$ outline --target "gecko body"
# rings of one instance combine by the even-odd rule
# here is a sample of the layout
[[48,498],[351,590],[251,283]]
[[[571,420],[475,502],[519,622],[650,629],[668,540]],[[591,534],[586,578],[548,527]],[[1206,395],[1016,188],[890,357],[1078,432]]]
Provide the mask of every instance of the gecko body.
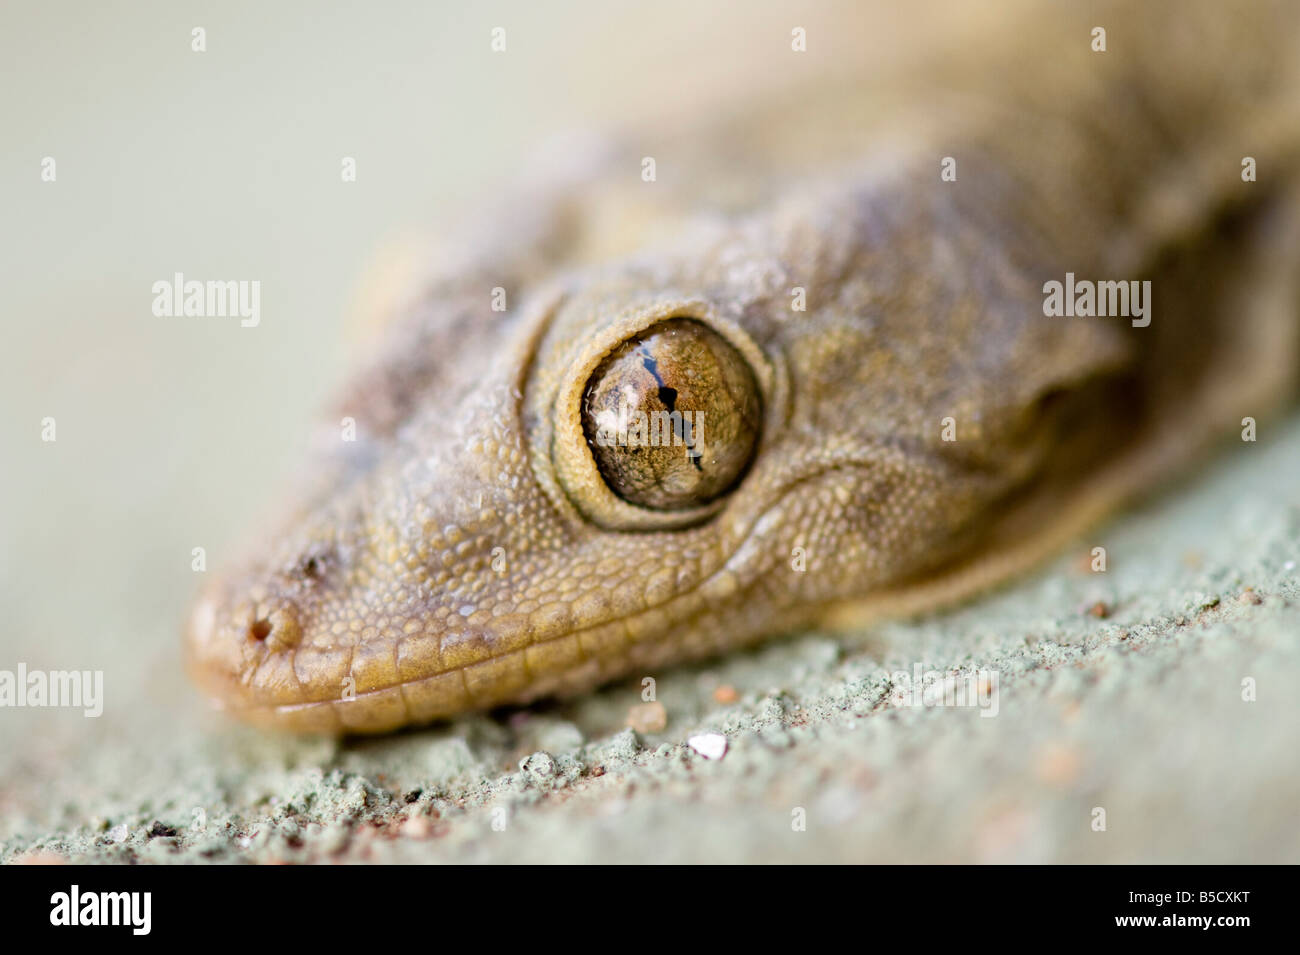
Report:
[[[186,633],[189,666],[205,691],[241,718],[304,732],[381,732],[474,709],[568,693],[813,625],[841,625],[937,607],[1029,567],[1120,503],[1183,467],[1209,444],[1290,397],[1296,373],[1300,220],[1296,189],[1300,36],[1292,8],[1261,2],[1228,12],[1215,4],[1123,4],[1091,11],[1108,28],[1106,52],[1090,48],[1091,18],[1053,7],[962,58],[920,56],[893,71],[712,120],[659,149],[657,181],[644,181],[636,151],[593,150],[457,234],[391,316],[378,345],[344,387],[287,517],[202,595]],[[1150,282],[1140,318],[1051,314],[1047,284],[1069,275],[1110,283]],[[356,420],[357,441],[338,440],[339,417]],[[630,423],[634,430],[608,442],[608,426]],[[1243,178],[1243,156],[1258,164],[1258,179]],[[639,421],[663,423],[651,441]]]

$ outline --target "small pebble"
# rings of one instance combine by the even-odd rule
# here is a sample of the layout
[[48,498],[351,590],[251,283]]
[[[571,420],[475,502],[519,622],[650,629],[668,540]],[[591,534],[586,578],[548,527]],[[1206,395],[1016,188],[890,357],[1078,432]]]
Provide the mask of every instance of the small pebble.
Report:
[[735,687],[728,684],[722,684],[715,688],[713,692],[713,697],[716,702],[723,704],[728,704],[736,702],[739,697],[739,695]]
[[555,763],[551,756],[542,750],[522,759],[519,768],[536,778],[549,778],[555,774]]
[[690,737],[687,742],[690,747],[706,759],[715,760],[721,759],[727,751],[728,742],[726,736],[716,733],[706,733]]
[[625,725],[638,733],[655,733],[663,731],[667,724],[667,716],[666,711],[662,703],[655,701],[629,707]]

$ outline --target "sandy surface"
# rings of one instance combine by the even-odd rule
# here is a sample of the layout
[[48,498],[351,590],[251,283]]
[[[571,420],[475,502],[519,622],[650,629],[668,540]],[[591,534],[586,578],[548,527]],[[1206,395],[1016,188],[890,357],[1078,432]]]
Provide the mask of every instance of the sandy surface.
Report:
[[[198,545],[219,565],[290,474],[311,416],[344,364],[345,305],[375,246],[407,224],[431,219],[504,176],[545,132],[654,115],[689,96],[724,95],[741,62],[760,62],[771,45],[788,46],[790,21],[779,4],[738,4],[727,17],[705,16],[684,0],[657,18],[616,19],[596,6],[564,24],[518,3],[452,13],[418,6],[361,30],[352,15],[233,3],[203,15],[210,51],[188,49],[197,14],[162,3],[125,10],[7,8],[0,17],[0,58],[10,95],[0,105],[6,209],[0,299],[8,347],[0,351],[0,667],[103,670],[106,708],[97,720],[64,710],[0,709],[0,858],[108,861],[777,861],[1299,861],[1300,727],[1300,419],[1264,424],[1259,444],[1230,443],[1211,465],[1096,531],[1034,576],[954,612],[841,637],[810,633],[702,666],[656,673],[663,729],[626,729],[642,687],[624,683],[577,701],[473,718],[370,742],[299,741],[246,730],[207,712],[180,672],[178,626],[198,585],[190,560]],[[263,324],[154,317],[150,284],[175,272],[263,281]],[[917,667],[942,673],[996,672],[998,709],[903,706],[891,673]],[[804,17],[819,57],[832,61],[850,47],[829,3]],[[485,37],[498,21],[509,25],[512,53],[490,61]],[[358,182],[339,185],[339,156],[358,157]],[[1085,561],[1092,546],[1107,547],[1108,572],[1092,573]],[[39,181],[41,157],[58,158],[57,183]],[[40,421],[57,418],[57,442],[40,441]]]

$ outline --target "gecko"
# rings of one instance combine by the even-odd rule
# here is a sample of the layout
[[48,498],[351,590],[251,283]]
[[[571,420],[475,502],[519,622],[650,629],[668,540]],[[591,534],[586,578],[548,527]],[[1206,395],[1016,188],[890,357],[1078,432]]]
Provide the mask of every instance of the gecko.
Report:
[[[578,139],[416,258],[416,268],[376,310],[377,334],[327,412],[286,510],[200,594],[185,628],[186,664],[201,689],[232,715],[268,727],[329,734],[380,733],[481,709],[563,695],[813,627],[860,627],[880,617],[931,612],[1031,569],[1134,496],[1187,468],[1237,428],[1280,410],[1296,392],[1300,251],[1300,23],[1295,6],[1259,1],[1227,8],[1215,3],[1041,4],[956,50],[936,49],[704,118],[653,140]],[[1144,282],[1143,318],[1048,307],[1067,276],[1111,289]]]

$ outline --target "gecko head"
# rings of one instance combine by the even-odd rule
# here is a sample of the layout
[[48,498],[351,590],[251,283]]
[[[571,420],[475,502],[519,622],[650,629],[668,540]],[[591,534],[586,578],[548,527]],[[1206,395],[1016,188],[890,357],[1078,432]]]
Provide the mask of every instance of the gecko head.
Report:
[[[194,611],[186,640],[191,670],[213,697],[244,718],[298,730],[373,733],[480,708],[584,689],[606,680],[721,651],[815,621],[837,600],[894,592],[965,553],[988,529],[987,517],[1036,474],[1074,402],[1057,400],[1118,362],[1123,351],[1099,324],[1045,322],[1033,273],[1001,260],[980,229],[924,221],[936,204],[884,216],[858,195],[779,211],[645,259],[582,273],[550,289],[526,289],[515,312],[490,311],[490,282],[456,299],[434,296],[389,332],[380,353],[345,390],[338,410],[355,425],[354,441],[332,427],[310,469],[316,490],[244,561],[216,579]],[[918,278],[913,264],[937,260],[962,265]]]
[[[777,425],[785,389],[781,370],[742,327],[703,301],[646,296],[610,315],[605,297],[587,295],[537,308],[520,321],[505,360],[468,348],[454,375],[400,397],[387,433],[370,417],[357,417],[358,439],[318,454],[319,490],[246,559],[214,580],[193,610],[186,638],[190,671],[215,700],[244,719],[302,731],[379,732],[465,710],[586,686],[682,651],[671,631],[711,600],[721,615],[751,571],[725,567],[751,519],[738,514],[722,535],[714,522],[749,476],[766,430]],[[405,346],[383,355],[360,383],[399,380]],[[583,320],[600,326],[577,338],[569,326]]]

